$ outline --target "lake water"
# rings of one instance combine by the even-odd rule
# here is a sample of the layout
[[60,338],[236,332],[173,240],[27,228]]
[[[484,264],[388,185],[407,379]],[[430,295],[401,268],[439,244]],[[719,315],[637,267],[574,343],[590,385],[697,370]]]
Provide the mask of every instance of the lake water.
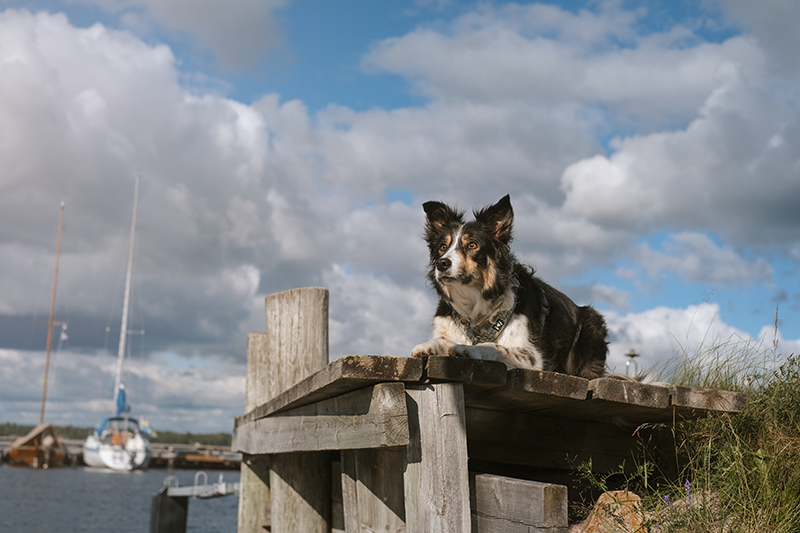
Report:
[[[40,532],[69,533],[109,532],[120,533],[149,533],[152,497],[162,485],[165,477],[175,474],[181,486],[194,484],[195,470],[168,471],[156,469],[123,473],[83,467],[39,470],[2,465],[0,469],[0,533],[36,533]],[[189,499],[187,532],[208,533],[234,533],[237,529],[238,498],[235,494],[222,497],[209,499]],[[209,484],[217,482],[221,472],[226,483],[239,482],[240,471],[207,471]]]

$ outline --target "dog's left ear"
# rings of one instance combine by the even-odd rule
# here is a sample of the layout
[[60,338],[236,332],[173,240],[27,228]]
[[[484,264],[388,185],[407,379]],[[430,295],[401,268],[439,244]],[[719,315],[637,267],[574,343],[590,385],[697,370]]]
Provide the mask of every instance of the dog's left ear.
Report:
[[510,201],[510,196],[506,195],[495,204],[487,207],[475,214],[475,219],[488,225],[490,229],[498,239],[507,244],[511,240],[513,220],[513,210]]

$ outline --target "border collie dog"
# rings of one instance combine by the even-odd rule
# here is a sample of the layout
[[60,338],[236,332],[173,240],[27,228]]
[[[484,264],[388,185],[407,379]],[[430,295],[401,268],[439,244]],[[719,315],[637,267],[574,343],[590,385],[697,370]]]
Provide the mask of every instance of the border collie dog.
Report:
[[605,319],[590,306],[579,307],[565,295],[534,275],[531,267],[518,263],[509,246],[512,239],[513,212],[508,194],[496,203],[475,212],[473,221],[464,221],[464,211],[458,211],[440,202],[433,201],[422,204],[426,215],[425,237],[430,251],[430,266],[428,277],[440,298],[433,322],[433,339],[413,348],[412,357],[442,355],[501,361],[510,367],[559,372],[594,379],[605,375],[607,350]]

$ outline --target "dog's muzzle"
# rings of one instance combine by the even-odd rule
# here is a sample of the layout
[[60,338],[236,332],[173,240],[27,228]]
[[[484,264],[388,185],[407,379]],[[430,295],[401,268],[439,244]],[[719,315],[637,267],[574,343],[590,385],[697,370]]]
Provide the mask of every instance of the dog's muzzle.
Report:
[[452,261],[448,258],[442,257],[435,262],[435,269],[441,273],[445,273],[452,265]]

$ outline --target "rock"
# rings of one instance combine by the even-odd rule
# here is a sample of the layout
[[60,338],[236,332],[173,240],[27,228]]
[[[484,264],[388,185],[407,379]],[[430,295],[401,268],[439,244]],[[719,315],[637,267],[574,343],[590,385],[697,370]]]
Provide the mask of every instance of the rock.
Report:
[[654,525],[652,530],[662,533],[678,532],[686,529],[686,523],[699,518],[704,522],[713,524],[713,530],[727,533],[731,529],[733,522],[731,517],[724,521],[720,519],[720,498],[718,493],[711,491],[701,490],[692,492],[691,496],[680,499],[659,511],[648,516],[648,522]]
[[627,491],[612,491],[604,493],[599,497],[587,519],[580,526],[573,525],[570,529],[570,533],[631,533],[644,531],[644,525],[645,521],[640,497],[634,493]]

